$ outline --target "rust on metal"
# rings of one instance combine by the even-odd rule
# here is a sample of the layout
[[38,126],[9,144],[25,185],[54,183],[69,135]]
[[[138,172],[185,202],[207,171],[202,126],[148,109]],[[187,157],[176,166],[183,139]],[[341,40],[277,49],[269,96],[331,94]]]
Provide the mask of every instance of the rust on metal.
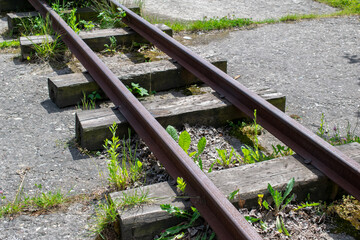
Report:
[[97,56],[61,18],[58,14],[51,9],[47,4],[39,0],[28,0],[44,17],[48,15],[52,23],[54,30],[60,34],[63,41],[88,71],[94,79],[114,104],[118,106],[120,111],[126,118],[134,129],[150,148],[165,167],[171,176],[175,179],[180,176],[184,178],[187,183],[186,193],[192,196],[199,196],[191,199],[192,202],[214,230],[220,239],[261,239],[257,232],[246,221],[239,212],[226,198],[183,150],[179,146],[156,120],[128,90]]
[[353,196],[360,200],[360,164],[356,162],[297,122],[276,108],[235,80],[179,43],[177,41],[163,33],[155,27],[125,7],[114,0],[110,0],[113,4],[122,9],[126,12],[126,16],[122,21],[178,62],[184,67],[219,93],[225,96],[231,103],[250,117],[252,117],[255,109],[257,112],[257,119],[260,124],[271,133],[291,148],[297,153],[317,168],[332,180]]

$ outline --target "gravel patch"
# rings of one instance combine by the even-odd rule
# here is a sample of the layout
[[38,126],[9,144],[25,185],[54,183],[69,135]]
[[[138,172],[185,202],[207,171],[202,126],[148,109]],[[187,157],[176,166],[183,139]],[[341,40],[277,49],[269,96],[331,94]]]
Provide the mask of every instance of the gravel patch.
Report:
[[[319,126],[322,112],[331,130],[335,124],[344,135],[348,120],[353,128],[358,124],[360,116],[360,104],[359,100],[360,92],[360,72],[359,63],[360,49],[359,44],[360,38],[359,17],[344,17],[342,18],[334,18],[268,25],[245,31],[220,32],[218,39],[212,34],[210,43],[208,37],[191,35],[192,40],[181,40],[192,49],[199,53],[206,54],[221,54],[228,59],[228,74],[233,77],[239,77],[238,81],[248,87],[264,86],[272,88],[284,94],[287,98],[286,112],[290,115],[295,114],[299,116],[301,123],[315,132]],[[354,133],[360,136],[360,126],[358,126]]]
[[326,214],[321,212],[323,211],[316,207],[307,207],[300,210],[294,211],[297,206],[289,204],[279,215],[284,219],[284,225],[291,236],[286,236],[286,235],[277,231],[276,226],[276,217],[272,212],[265,210],[251,209],[253,210],[243,209],[239,209],[242,215],[260,219],[265,223],[266,227],[261,227],[260,222],[256,222],[251,224],[264,239],[288,239],[299,240],[310,239],[325,240],[329,239],[346,240],[354,240],[354,238],[345,234],[335,234],[330,232],[333,227],[332,219],[326,216]]
[[316,14],[331,13],[336,11],[336,9],[312,0],[286,0],[282,1],[270,0],[252,0],[242,1],[220,0],[211,0],[213,1],[203,0],[194,1],[188,0],[160,0],[146,0],[143,9],[145,15],[153,15],[157,18],[168,19],[174,19],[186,21],[201,20],[205,17],[211,18],[214,17],[234,16],[238,18],[251,18],[254,20],[263,20],[273,18],[279,18],[291,14]]

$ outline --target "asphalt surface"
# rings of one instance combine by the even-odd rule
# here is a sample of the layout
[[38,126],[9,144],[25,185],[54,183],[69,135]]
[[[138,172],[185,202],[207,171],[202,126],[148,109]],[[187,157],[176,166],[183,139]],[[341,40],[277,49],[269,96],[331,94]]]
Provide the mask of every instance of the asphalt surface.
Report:
[[195,1],[189,0],[145,0],[143,6],[143,10],[146,15],[153,16],[160,19],[174,19],[182,21],[186,21],[201,20],[206,17],[209,18],[235,17],[240,18],[251,18],[255,20],[276,19],[291,14],[317,14],[330,13],[336,11],[336,9],[312,0],[285,0],[281,1],[273,0],[239,0],[235,1],[231,0],[199,0]]

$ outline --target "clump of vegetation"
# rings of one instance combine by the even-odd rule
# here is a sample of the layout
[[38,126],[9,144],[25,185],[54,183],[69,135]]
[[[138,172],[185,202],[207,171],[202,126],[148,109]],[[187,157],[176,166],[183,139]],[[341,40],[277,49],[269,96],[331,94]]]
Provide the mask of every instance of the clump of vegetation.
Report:
[[[56,60],[58,60],[62,58],[65,50],[65,46],[61,40],[60,35],[56,35],[53,39],[52,37],[48,35],[44,35],[45,37],[42,43],[40,44],[33,44],[33,47],[35,51],[35,56],[39,59],[43,61]],[[29,60],[33,58],[29,57],[26,59]]]
[[83,98],[81,100],[81,107],[80,104],[78,104],[78,108],[84,110],[91,110],[96,108],[96,101],[102,99],[99,93],[96,92],[98,91],[93,91],[93,92],[87,95],[83,92]]
[[[258,135],[261,135],[262,131],[262,127],[257,124],[257,123],[245,121],[239,121],[236,123],[231,122],[233,121],[228,121],[228,123],[230,127],[230,134],[238,139],[243,143],[249,146],[254,147],[254,142],[255,142]],[[263,150],[264,149],[260,144],[258,147]]]
[[[35,54],[36,57],[44,61],[53,60],[63,58],[64,52],[66,48],[60,38],[60,35],[54,33],[51,26],[51,22],[48,16],[44,19],[40,17],[21,19],[21,30],[23,35],[40,35],[44,36],[42,43],[38,44],[33,44],[33,47],[36,53]],[[32,57],[29,57],[27,59],[31,61]]]
[[130,87],[128,86],[126,86],[128,90],[136,96],[145,97],[143,96],[148,96],[149,94],[147,90],[139,85],[138,83],[134,83],[132,82]]
[[336,146],[337,145],[341,145],[349,143],[356,142],[360,143],[360,137],[354,134],[357,127],[357,124],[352,130],[349,122],[347,122],[346,130],[346,134],[343,136],[341,135],[339,127],[335,125],[332,130],[333,130],[331,134],[329,132],[328,128],[328,124],[326,123],[325,116],[323,113],[320,120],[320,125],[317,132],[315,133],[328,142],[332,145]]
[[270,158],[274,158],[288,156],[295,154],[295,152],[289,147],[278,144],[276,146],[272,145],[273,151],[271,155],[270,154]]
[[20,46],[20,42],[17,40],[13,40],[9,41],[6,41],[0,42],[0,49],[9,48],[13,48],[18,47]]
[[117,41],[115,37],[113,36],[111,36],[109,40],[110,40],[110,44],[104,44],[105,50],[103,52],[105,53],[112,54],[116,53],[118,47],[117,45]]
[[48,17],[46,19],[42,18],[40,14],[37,17],[21,18],[19,23],[17,25],[18,31],[23,35],[21,36],[34,35],[51,35],[55,33],[51,27],[50,21]]
[[[156,237],[155,240],[176,239],[182,239],[185,235],[185,230],[192,227],[196,226],[196,224],[200,219],[201,216],[197,209],[191,206],[191,211],[185,211],[178,208],[174,206],[168,204],[164,204],[160,205],[161,209],[176,217],[183,218],[185,221],[177,225],[169,228],[161,232],[160,236]],[[196,239],[207,239],[211,240],[215,238],[215,234],[208,226],[204,231],[199,231],[196,235]]]
[[[91,6],[91,2],[87,0],[79,0],[75,1],[71,0],[62,0],[63,5],[67,6],[69,8],[80,8],[89,7]],[[49,0],[47,1],[49,5],[55,4],[59,4],[59,0]]]
[[110,201],[106,201],[104,202],[100,202],[95,208],[95,213],[91,220],[89,230],[91,232],[94,234],[98,234],[102,239],[106,239],[105,238],[103,234],[104,230],[112,226],[116,221],[118,213],[117,212],[117,205],[114,203]]
[[360,230],[360,201],[351,196],[343,196],[342,200],[337,201],[328,207],[328,213],[332,214],[336,213],[339,217],[347,221],[349,221],[356,230]]
[[182,177],[178,177],[177,180],[177,189],[183,194],[185,193],[186,185],[187,185],[183,178]]
[[123,19],[126,15],[125,11],[119,8],[116,9],[112,8],[106,0],[91,0],[93,6],[96,11],[99,12],[98,19],[99,23],[99,27],[104,29],[105,28],[112,28],[123,27],[124,25],[122,22],[122,17]]
[[[272,215],[276,217],[276,224],[275,226],[278,232],[286,235],[287,236],[291,236],[285,226],[282,212],[294,198],[294,194],[290,196],[292,190],[295,182],[294,178],[292,178],[287,185],[284,193],[274,190],[272,186],[268,183],[268,190],[272,197],[274,204],[274,208],[265,200],[263,200],[264,195],[259,193],[258,203],[261,209],[263,208],[268,211],[271,211]],[[257,218],[249,216],[245,216],[246,220],[251,223],[256,223],[258,222],[263,230],[266,230],[268,227],[265,221],[261,218]]]
[[[108,154],[107,167],[109,174],[108,180],[111,187],[116,190],[124,190],[140,180],[144,175],[142,162],[137,157],[137,144],[134,150],[132,149],[129,129],[129,137],[127,140],[123,139],[122,147],[120,141],[116,134],[117,128],[117,124],[114,122],[112,126],[108,128],[112,134],[111,140],[107,139],[105,140],[104,147]],[[148,196],[148,191],[139,190],[135,189],[136,190],[131,190],[127,193],[123,193],[122,197],[118,201],[110,200],[105,196],[105,201],[99,203],[95,209],[95,214],[90,224],[90,231],[95,234],[98,234],[101,238],[105,239],[106,232],[114,228],[114,223],[116,222],[119,208],[122,210],[152,201]],[[121,147],[121,159],[118,158],[120,154],[117,150]]]
[[[212,169],[213,165],[216,163],[226,168],[231,167],[229,166],[233,164],[237,161],[232,157],[237,156],[233,147],[231,147],[231,150],[228,154],[226,149],[220,149],[216,148],[216,150],[218,154],[219,158],[215,160],[215,162],[211,165],[210,169]],[[211,170],[208,171],[211,172]]]
[[[133,152],[130,138],[127,140],[123,139],[122,154],[122,158],[120,163],[119,160],[119,154],[117,151],[120,146],[120,141],[116,134],[117,124],[114,122],[112,126],[109,128],[112,134],[111,140],[106,139],[105,142],[104,147],[108,154],[108,163],[107,167],[109,172],[109,181],[111,186],[115,187],[116,190],[123,190],[127,188],[131,184],[136,182],[142,178],[143,174],[143,165],[141,161],[137,158],[136,154],[137,150],[137,145]],[[129,135],[130,137],[130,130]]]
[[84,29],[86,31],[90,31],[94,29],[95,27],[95,23],[94,23],[91,21],[80,20],[79,23],[79,27],[80,29]]
[[171,21],[162,22],[158,20],[148,18],[147,20],[152,22],[153,23],[164,23],[174,30],[175,31],[196,31],[203,30],[208,31],[213,30],[226,29],[238,27],[243,27],[248,26],[254,23],[254,21],[248,18],[243,18],[229,17],[225,16],[227,17],[217,18],[219,17],[209,18],[206,17],[202,20],[200,20],[188,22]]
[[67,194],[63,194],[59,189],[55,192],[42,192],[42,184],[34,184],[37,189],[36,194],[33,196],[24,195],[22,192],[22,186],[20,186],[15,198],[13,201],[8,201],[4,195],[3,191],[0,191],[0,198],[1,202],[0,207],[0,218],[10,215],[16,214],[20,212],[33,212],[43,210],[47,211],[56,207],[64,203],[69,200]]
[[341,13],[344,14],[359,14],[360,12],[360,2],[357,0],[318,0],[318,1],[329,5],[333,7],[338,8],[342,10]]
[[123,193],[123,195],[118,201],[111,200],[110,201],[106,195],[104,201],[100,201],[98,205],[95,208],[95,213],[91,220],[89,230],[93,233],[99,235],[102,239],[106,239],[104,235],[105,235],[106,230],[110,229],[114,229],[113,224],[116,222],[118,214],[118,210],[122,210],[150,202],[152,200],[148,197],[148,193],[140,189],[139,191],[135,189],[129,193]]
[[261,127],[257,124],[257,112],[255,108],[254,113],[254,117],[253,124],[248,127],[245,125],[241,125],[242,132],[245,132],[245,135],[251,140],[253,147],[246,145],[240,148],[243,154],[243,156],[239,156],[239,161],[243,163],[248,164],[257,162],[270,159],[271,157],[266,156],[261,150],[262,148],[259,142],[258,135],[261,131]]

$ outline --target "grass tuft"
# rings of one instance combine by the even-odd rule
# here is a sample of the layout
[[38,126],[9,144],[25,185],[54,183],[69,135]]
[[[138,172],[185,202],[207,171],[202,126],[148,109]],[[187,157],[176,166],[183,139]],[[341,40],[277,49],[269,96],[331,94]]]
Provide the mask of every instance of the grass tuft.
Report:
[[63,194],[59,189],[55,192],[42,192],[42,184],[34,184],[38,189],[37,193],[31,197],[27,195],[22,197],[22,188],[20,185],[19,191],[16,195],[14,201],[8,201],[1,191],[0,194],[0,218],[7,216],[16,214],[20,212],[32,212],[44,210],[47,211],[60,205],[70,200],[67,195],[68,194]]
[[0,49],[8,48],[12,48],[20,46],[20,42],[17,40],[12,40],[10,41],[6,41],[0,42]]
[[341,9],[335,13],[325,14],[293,14],[287,15],[278,19],[267,19],[259,21],[255,21],[249,18],[224,17],[220,18],[217,17],[213,18],[206,18],[206,16],[203,20],[191,21],[187,22],[181,21],[165,21],[152,18],[144,16],[146,20],[152,23],[162,23],[167,25],[172,28],[174,32],[187,31],[200,31],[198,30],[206,31],[226,29],[236,28],[250,26],[254,26],[264,24],[272,24],[282,22],[298,21],[300,20],[322,18],[341,16],[348,15],[356,15],[360,14],[360,0],[317,0],[317,1],[339,9]]
[[320,2],[328,5],[333,7],[341,9],[341,13],[344,15],[360,14],[360,1],[358,0],[317,0]]

